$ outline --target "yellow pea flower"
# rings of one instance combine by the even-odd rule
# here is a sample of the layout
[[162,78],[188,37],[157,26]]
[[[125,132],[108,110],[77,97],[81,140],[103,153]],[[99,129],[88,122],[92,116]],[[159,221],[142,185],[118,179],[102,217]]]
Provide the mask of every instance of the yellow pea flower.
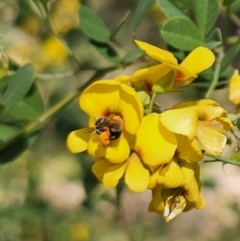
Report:
[[161,79],[165,76],[172,70],[174,71],[173,79],[168,80],[169,84],[162,82],[164,91],[170,91],[174,89],[174,87],[186,85],[192,82],[197,76],[201,72],[211,67],[215,60],[215,57],[211,50],[204,47],[198,47],[191,52],[184,60],[182,63],[178,64],[177,60],[172,53],[149,44],[148,43],[135,40],[135,41],[139,48],[145,51],[147,55],[156,60],[162,63],[151,67],[138,70],[131,76],[124,75],[116,77],[115,79],[121,82],[126,83],[130,82],[133,87],[137,89],[144,89],[151,94],[152,88],[156,81]]
[[238,72],[238,70],[235,70],[230,80],[229,85],[229,97],[230,101],[232,101],[235,105],[239,105],[240,103],[240,76]]
[[[168,222],[179,215],[184,211],[187,211],[193,208],[202,209],[205,207],[205,202],[201,193],[201,188],[200,173],[199,164],[196,162],[189,162],[183,161],[179,163],[179,167],[182,171],[175,172],[176,168],[171,169],[173,170],[172,175],[176,175],[177,173],[181,176],[177,183],[175,182],[176,186],[174,187],[168,187],[164,185],[157,185],[152,191],[152,199],[149,205],[149,211],[153,211],[162,213],[166,221]],[[175,180],[178,178],[175,176]]]
[[204,150],[208,153],[212,155],[221,155],[222,152],[226,144],[227,139],[223,132],[232,130],[234,127],[229,118],[227,118],[227,112],[216,102],[212,100],[204,99],[204,100],[184,102],[179,104],[175,106],[171,109],[164,112],[160,115],[160,118],[165,127],[174,133],[182,135],[188,137],[191,141],[195,138],[199,141]]
[[[211,67],[215,60],[215,57],[212,51],[207,48],[201,46],[196,48],[185,58],[180,65],[177,60],[172,53],[149,44],[148,43],[135,40],[135,41],[139,48],[145,51],[147,55],[156,60],[162,63],[165,67],[165,68],[172,69],[176,71],[175,79],[173,85],[174,87],[179,86],[186,85],[190,83],[196,78],[199,73]],[[161,68],[164,68],[162,67],[160,64]]]
[[69,134],[67,141],[68,148],[74,153],[82,152],[88,149],[88,153],[92,156],[104,157],[110,160],[114,163],[119,163],[127,159],[130,152],[130,148],[127,139],[128,134],[135,135],[140,125],[143,115],[143,108],[140,100],[136,92],[131,87],[113,80],[101,80],[95,82],[87,88],[84,91],[80,97],[79,102],[81,108],[90,118],[89,123],[90,127],[74,131]]
[[93,166],[93,171],[99,180],[107,187],[115,187],[118,183],[121,178],[125,175],[125,182],[129,188],[131,190],[135,192],[141,192],[147,189],[150,179],[150,170],[157,167],[162,164],[170,162],[175,152],[177,146],[177,142],[175,137],[173,133],[169,132],[159,121],[159,114],[153,113],[149,115],[144,117],[140,127],[136,135],[132,138],[131,145],[131,152],[129,156],[126,161],[118,164],[113,164],[111,160],[103,159],[98,160]]

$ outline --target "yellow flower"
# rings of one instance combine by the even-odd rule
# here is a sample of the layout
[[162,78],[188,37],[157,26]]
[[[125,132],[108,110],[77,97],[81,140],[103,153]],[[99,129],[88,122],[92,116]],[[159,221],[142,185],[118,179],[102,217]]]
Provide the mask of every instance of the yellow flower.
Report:
[[164,127],[159,121],[159,114],[153,113],[149,115],[144,117],[140,127],[136,135],[131,142],[131,152],[129,156],[126,161],[118,164],[111,163],[111,160],[101,159],[96,162],[93,166],[93,171],[99,180],[107,187],[115,187],[123,176],[125,173],[125,181],[130,190],[136,192],[140,192],[144,191],[148,187],[150,178],[150,169],[155,168],[160,165],[170,162],[175,152],[177,146],[177,142],[175,136]]
[[[124,75],[116,77],[115,80],[125,83],[131,83],[132,86],[138,90],[144,89],[151,94],[153,85],[159,80],[159,86],[160,84],[164,92],[171,91],[177,86],[181,86],[186,85],[190,83],[196,78],[199,73],[212,66],[215,60],[214,54],[208,49],[204,47],[199,47],[193,50],[184,60],[180,65],[177,60],[172,53],[154,46],[147,43],[135,40],[135,41],[139,48],[145,51],[147,55],[156,60],[162,63],[148,68],[144,68],[137,71],[131,76]],[[174,75],[169,79],[165,80],[164,77],[172,70],[174,71]]]
[[[147,55],[156,60],[162,63],[162,65],[158,65],[161,72],[164,68],[169,70],[171,69],[175,70],[175,77],[174,81],[173,86],[179,86],[186,85],[192,82],[197,76],[201,72],[211,67],[215,60],[214,54],[208,48],[202,47],[197,47],[185,58],[180,65],[177,60],[172,53],[154,46],[147,43],[135,40],[135,41],[139,48],[145,51]],[[156,67],[155,72],[159,75],[158,79],[164,75],[158,72]]]
[[230,101],[232,101],[235,105],[239,105],[240,103],[240,76],[238,72],[238,70],[235,70],[230,80],[229,87],[229,97]]
[[85,90],[80,97],[79,102],[82,109],[90,118],[89,123],[90,127],[74,131],[70,133],[67,140],[67,144],[70,150],[74,153],[82,152],[88,149],[88,153],[92,156],[105,157],[113,163],[119,163],[126,160],[130,152],[130,148],[127,139],[130,134],[132,135],[136,134],[141,122],[143,115],[143,108],[136,92],[131,87],[113,80],[101,80],[94,83],[87,88]]
[[[205,207],[205,202],[201,193],[201,189],[200,172],[199,164],[195,162],[191,162],[181,161],[178,168],[174,167],[169,169],[168,177],[175,181],[175,187],[173,186],[174,182],[170,183],[169,187],[166,185],[157,185],[152,191],[152,200],[149,205],[149,211],[154,211],[162,213],[164,217],[167,222],[178,216],[183,211],[187,211],[193,208],[202,209]],[[178,175],[178,177],[175,176]]]
[[225,132],[233,129],[233,126],[229,118],[227,118],[227,113],[216,101],[210,100],[204,99],[204,100],[185,102],[179,104],[175,106],[170,110],[163,112],[160,116],[160,118],[165,127],[174,133],[182,135],[188,137],[191,141],[196,137],[205,151],[210,154],[216,156],[221,154],[226,144],[227,139],[223,132]]

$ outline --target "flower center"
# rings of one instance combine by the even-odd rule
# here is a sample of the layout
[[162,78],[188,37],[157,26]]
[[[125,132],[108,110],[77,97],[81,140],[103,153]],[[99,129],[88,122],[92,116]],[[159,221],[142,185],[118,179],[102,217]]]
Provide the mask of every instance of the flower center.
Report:
[[183,188],[177,188],[172,195],[167,198],[165,206],[163,215],[166,221],[168,222],[179,215],[184,209],[186,205],[186,200],[183,194],[184,192]]
[[119,138],[120,137],[123,130],[123,121],[121,117],[117,115],[111,115],[108,117],[103,117],[98,119],[95,124],[95,130],[98,135],[99,135],[100,139],[101,142],[105,145],[109,145],[111,140],[115,140]]

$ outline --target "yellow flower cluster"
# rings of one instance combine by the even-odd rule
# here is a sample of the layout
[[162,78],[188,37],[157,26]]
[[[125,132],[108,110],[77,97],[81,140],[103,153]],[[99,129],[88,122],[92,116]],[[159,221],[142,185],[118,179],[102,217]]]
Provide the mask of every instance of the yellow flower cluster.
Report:
[[136,41],[137,45],[151,57],[162,63],[148,68],[139,70],[131,76],[119,76],[112,80],[99,80],[90,85],[81,95],[79,101],[80,107],[89,117],[89,127],[74,131],[69,134],[67,141],[68,148],[75,154],[87,150],[90,156],[97,157],[92,169],[97,178],[107,187],[115,187],[120,180],[124,180],[129,189],[135,192],[142,192],[148,189],[152,189],[152,200],[149,205],[149,210],[162,213],[166,221],[173,219],[183,211],[187,211],[193,208],[202,209],[206,205],[201,192],[200,170],[198,162],[202,160],[205,152],[213,156],[220,156],[226,144],[227,139],[224,133],[232,129],[233,125],[227,116],[227,112],[215,101],[208,99],[180,103],[160,113],[150,113],[144,116],[144,106],[137,92],[145,90],[151,98],[154,91],[153,87],[157,81],[162,92],[172,91],[174,87],[188,84],[195,79],[200,72],[210,67],[215,59],[213,53],[206,48],[200,47],[192,51],[182,63],[178,64],[174,56],[169,52],[140,41]]

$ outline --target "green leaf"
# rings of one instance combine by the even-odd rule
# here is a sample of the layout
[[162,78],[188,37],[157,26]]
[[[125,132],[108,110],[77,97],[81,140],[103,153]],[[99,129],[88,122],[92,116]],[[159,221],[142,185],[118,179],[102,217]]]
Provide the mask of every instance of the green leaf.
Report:
[[108,28],[101,18],[96,15],[91,9],[85,6],[82,6],[79,11],[79,15],[80,23],[81,28],[86,35],[90,38],[96,41],[104,43],[109,41],[111,34],[110,30]]
[[149,12],[151,8],[155,2],[155,0],[139,0],[138,3],[136,11],[135,11],[131,25],[131,29],[133,30],[137,30],[136,29]]
[[135,48],[133,49],[126,54],[122,59],[121,61],[125,63],[125,62],[129,62],[141,57],[142,56],[146,53],[145,52],[138,48]]
[[173,18],[167,21],[163,26],[161,30],[161,33],[164,40],[170,45],[178,49],[186,51],[190,51],[199,46],[205,46],[203,37],[196,26],[191,20],[184,18],[176,17],[178,18]]
[[0,142],[2,143],[7,141],[13,137],[19,130],[20,129],[16,127],[11,125],[12,126],[4,124],[0,124]]
[[203,36],[207,35],[212,28],[216,21],[218,16],[219,10],[219,0],[194,0],[194,9],[195,15],[199,29]]
[[40,94],[35,87],[25,98],[9,111],[7,115],[11,117],[12,118],[19,120],[34,120],[38,118],[44,111],[44,105]]
[[207,38],[206,41],[206,47],[210,49],[213,49],[221,44],[222,44],[222,37],[221,30],[219,28],[215,28],[210,34]]
[[112,46],[107,43],[101,43],[93,41],[91,41],[91,42],[97,51],[99,53],[104,57],[110,61],[115,63],[119,63],[121,59],[120,58],[118,55],[118,54]]
[[231,5],[230,8],[229,12],[230,10],[230,14],[236,13],[236,12],[240,11],[240,0],[238,0],[234,1]]
[[189,17],[185,15],[175,4],[168,0],[157,0],[157,2],[159,5],[161,9],[165,14],[168,18],[179,17],[183,17],[187,18]]
[[237,0],[224,0],[223,2],[223,6],[228,7],[229,7]]
[[0,98],[0,103],[4,104],[5,105],[5,109],[4,113],[8,112],[11,109],[20,101],[23,99],[30,89],[33,83],[34,79],[34,72],[33,65],[31,64],[27,64],[22,67],[12,76],[8,79],[8,83],[7,88],[3,94]]
[[232,45],[225,53],[225,55],[222,62],[221,67],[221,73],[231,64],[234,59],[238,54],[240,50],[240,37],[237,42]]
[[114,29],[111,34],[111,37],[109,37],[113,40],[114,40],[117,34],[120,30],[126,21],[130,13],[130,11],[128,11],[123,17],[116,27]]

